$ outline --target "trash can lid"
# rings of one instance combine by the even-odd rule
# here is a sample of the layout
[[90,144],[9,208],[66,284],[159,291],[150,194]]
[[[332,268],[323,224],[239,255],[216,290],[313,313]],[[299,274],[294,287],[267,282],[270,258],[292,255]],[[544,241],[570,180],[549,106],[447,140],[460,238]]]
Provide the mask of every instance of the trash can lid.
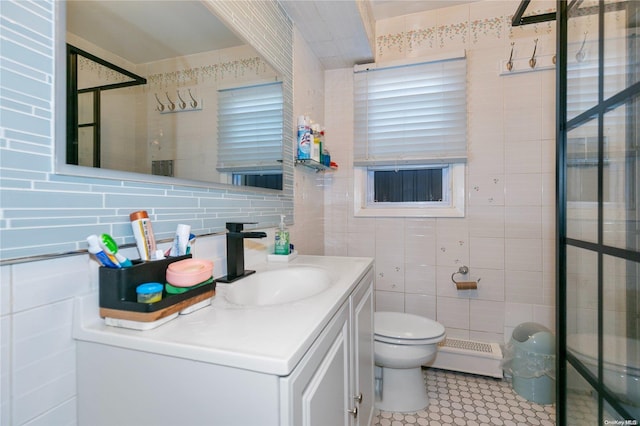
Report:
[[555,354],[555,338],[549,329],[540,324],[532,322],[527,322],[519,325],[515,328],[512,334],[512,338],[515,342],[519,342],[519,346],[522,348],[535,353],[546,354]]

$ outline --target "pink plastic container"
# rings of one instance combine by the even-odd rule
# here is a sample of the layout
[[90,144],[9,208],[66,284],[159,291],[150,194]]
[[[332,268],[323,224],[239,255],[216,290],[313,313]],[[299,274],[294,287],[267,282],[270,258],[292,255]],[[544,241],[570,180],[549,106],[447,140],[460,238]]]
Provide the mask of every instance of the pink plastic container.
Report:
[[213,262],[208,260],[199,259],[195,259],[186,259],[169,264],[166,273],[166,281],[170,284],[177,287],[190,287],[196,285],[205,281],[212,277],[213,273]]

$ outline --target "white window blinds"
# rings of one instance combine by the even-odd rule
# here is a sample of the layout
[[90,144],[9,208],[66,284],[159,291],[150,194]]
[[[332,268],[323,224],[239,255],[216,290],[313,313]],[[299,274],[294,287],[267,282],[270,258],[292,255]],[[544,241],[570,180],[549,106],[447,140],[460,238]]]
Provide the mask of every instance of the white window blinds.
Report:
[[218,153],[217,170],[223,172],[282,171],[283,96],[281,83],[271,83],[263,85],[223,90],[218,91]]
[[463,57],[419,64],[355,71],[354,78],[355,113],[354,156],[354,166],[378,166],[466,162],[466,61]]

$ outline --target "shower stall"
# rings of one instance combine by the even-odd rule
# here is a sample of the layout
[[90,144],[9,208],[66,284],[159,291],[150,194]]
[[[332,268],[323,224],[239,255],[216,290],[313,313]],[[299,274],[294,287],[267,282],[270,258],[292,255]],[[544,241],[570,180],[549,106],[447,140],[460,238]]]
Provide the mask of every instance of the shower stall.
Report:
[[640,1],[571,0],[557,2],[558,49],[557,54],[557,231],[557,420],[559,425],[636,424],[640,419],[640,329],[639,325],[640,235],[640,159],[639,149],[640,103],[640,47],[638,37],[640,22]]

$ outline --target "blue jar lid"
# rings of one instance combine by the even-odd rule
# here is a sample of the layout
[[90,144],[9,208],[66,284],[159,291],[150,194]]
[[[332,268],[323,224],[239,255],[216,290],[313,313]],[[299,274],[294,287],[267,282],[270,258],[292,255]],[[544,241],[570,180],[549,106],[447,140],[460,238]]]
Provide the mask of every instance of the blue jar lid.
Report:
[[136,292],[139,294],[147,294],[161,292],[163,289],[163,285],[160,283],[155,282],[151,282],[149,283],[145,283],[138,286],[137,285]]

